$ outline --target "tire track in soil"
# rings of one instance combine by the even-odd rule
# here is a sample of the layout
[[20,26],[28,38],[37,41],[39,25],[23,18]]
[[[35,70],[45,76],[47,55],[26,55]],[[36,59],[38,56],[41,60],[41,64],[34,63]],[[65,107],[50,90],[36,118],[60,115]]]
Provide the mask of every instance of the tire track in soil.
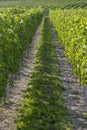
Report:
[[24,96],[24,92],[27,90],[28,84],[31,78],[33,68],[34,68],[35,57],[37,52],[37,48],[40,38],[41,31],[42,27],[42,23],[41,23],[38,28],[34,36],[30,45],[29,46],[29,47],[26,52],[27,52],[26,57],[24,57],[24,59],[20,68],[19,72],[16,76],[17,78],[15,79],[13,84],[10,89],[10,95],[9,93],[10,98],[9,100],[9,104],[5,105],[1,107],[0,116],[0,130],[16,130],[16,125],[15,120],[16,116],[16,112],[20,110],[19,109],[20,102],[23,98]]
[[80,87],[79,88],[79,84],[80,83],[76,82],[76,80],[73,74],[72,68],[69,63],[67,58],[64,53],[64,49],[62,45],[60,44],[59,44],[58,40],[58,36],[57,32],[54,28],[52,25],[53,35],[53,40],[55,45],[56,51],[57,57],[58,55],[59,63],[60,75],[61,81],[65,89],[65,91],[63,93],[63,97],[69,113],[70,113],[69,120],[69,121],[73,122],[73,130],[87,130],[87,117],[83,116],[84,113],[87,113],[87,104],[84,103],[83,87],[84,86]]

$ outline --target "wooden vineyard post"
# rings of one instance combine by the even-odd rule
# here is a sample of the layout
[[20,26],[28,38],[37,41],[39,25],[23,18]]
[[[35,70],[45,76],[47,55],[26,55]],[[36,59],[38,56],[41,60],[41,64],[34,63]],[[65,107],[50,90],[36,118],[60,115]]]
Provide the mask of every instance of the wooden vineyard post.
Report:
[[10,102],[9,101],[10,95],[9,97],[10,87],[9,80],[7,80],[7,85],[5,89],[5,99],[4,103]]
[[83,94],[84,98],[84,103],[87,103],[87,86],[84,86]]

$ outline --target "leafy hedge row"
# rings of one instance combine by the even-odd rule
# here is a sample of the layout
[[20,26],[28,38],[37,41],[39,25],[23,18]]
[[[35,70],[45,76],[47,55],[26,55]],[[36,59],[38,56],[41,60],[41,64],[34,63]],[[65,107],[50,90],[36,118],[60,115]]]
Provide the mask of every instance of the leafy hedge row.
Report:
[[77,10],[73,10],[75,11],[71,10],[67,11],[68,10],[60,10],[50,11],[50,17],[54,25],[58,32],[59,41],[64,45],[65,49],[65,54],[66,54],[68,58],[70,63],[73,64],[74,68],[74,72],[75,76],[79,78],[80,80],[80,85],[81,83],[86,86],[87,86],[87,10],[83,10],[79,9]]
[[25,96],[25,98],[21,105],[21,109],[20,118],[19,116],[17,121],[18,125],[18,130],[66,130],[66,121],[67,115],[66,108],[63,102],[61,94],[62,94],[62,90],[63,88],[60,82],[59,76],[58,61],[58,60],[55,53],[55,48],[52,39],[52,31],[50,27],[49,20],[47,17],[44,20],[42,32],[42,34],[39,45],[37,56],[36,65],[33,73],[31,82]]
[[37,27],[40,23],[42,18],[43,12],[41,8],[35,9],[35,10],[33,9],[27,10],[15,8],[16,9],[7,9],[2,13],[0,13],[0,97],[3,96],[5,96],[5,88],[7,84],[7,80],[9,76],[10,75],[17,72],[19,68],[21,60],[22,60],[24,53],[24,52],[29,45],[36,29],[37,29]]

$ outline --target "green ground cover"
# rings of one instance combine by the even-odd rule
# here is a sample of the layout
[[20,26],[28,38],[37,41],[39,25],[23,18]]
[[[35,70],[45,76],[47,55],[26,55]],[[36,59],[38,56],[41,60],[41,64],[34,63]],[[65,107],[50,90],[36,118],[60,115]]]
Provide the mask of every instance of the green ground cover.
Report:
[[66,130],[68,122],[67,121],[67,111],[63,101],[62,96],[63,87],[61,84],[59,76],[58,60],[55,52],[55,48],[52,40],[52,32],[50,27],[49,20],[48,18],[45,18],[45,20],[43,24],[42,34],[41,39],[39,45],[37,56],[36,63],[32,77],[31,82],[27,91],[26,92],[25,98],[21,105],[20,111],[21,109],[21,115],[18,119],[17,124],[18,122],[18,130]]

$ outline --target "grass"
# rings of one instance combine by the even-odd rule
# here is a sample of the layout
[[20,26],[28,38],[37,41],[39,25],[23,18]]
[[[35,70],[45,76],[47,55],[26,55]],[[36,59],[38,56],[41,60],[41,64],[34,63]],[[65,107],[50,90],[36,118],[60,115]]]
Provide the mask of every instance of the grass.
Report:
[[41,40],[40,41],[37,55],[36,60],[37,58],[36,63],[32,77],[32,79],[28,89],[26,92],[25,98],[21,105],[20,111],[21,111],[20,115],[18,118],[17,122],[18,126],[18,130],[66,130],[68,122],[67,121],[67,114],[68,116],[67,110],[64,104],[64,102],[62,98],[62,94],[63,86],[62,86],[59,78],[59,74],[58,61],[57,57],[55,53],[55,48],[52,39],[52,31],[50,27],[49,20],[48,18],[45,18],[43,25]]

